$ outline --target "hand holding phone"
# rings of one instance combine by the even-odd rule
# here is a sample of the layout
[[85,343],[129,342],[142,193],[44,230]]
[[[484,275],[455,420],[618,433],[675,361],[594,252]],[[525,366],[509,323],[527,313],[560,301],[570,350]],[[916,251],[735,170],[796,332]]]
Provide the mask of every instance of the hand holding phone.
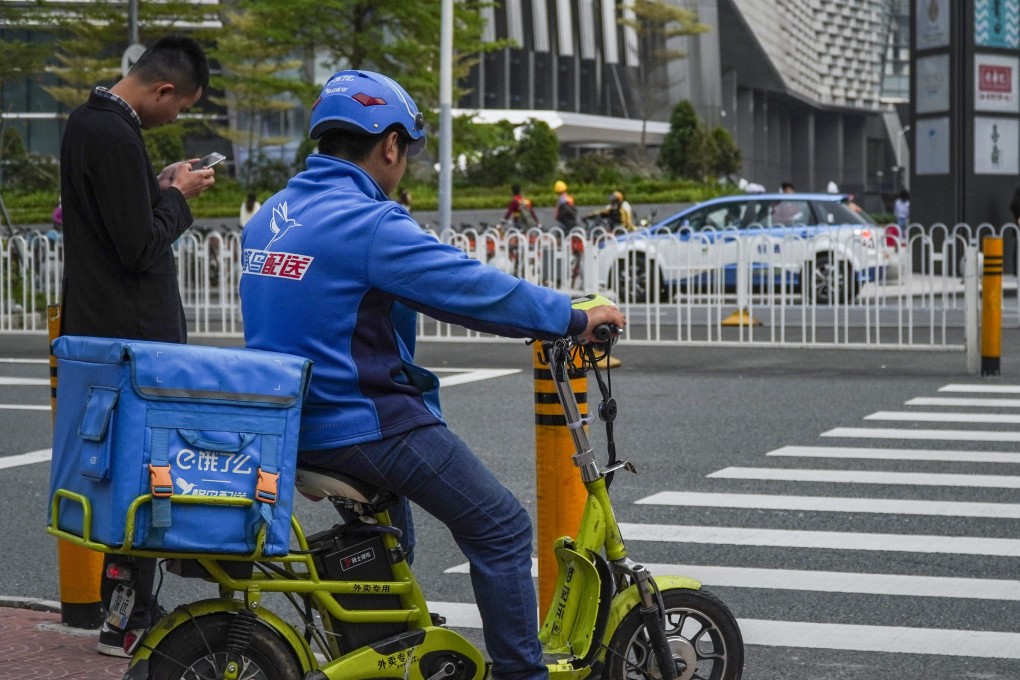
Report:
[[216,152],[214,152],[197,161],[193,162],[191,166],[192,171],[211,167],[225,160],[225,156]]

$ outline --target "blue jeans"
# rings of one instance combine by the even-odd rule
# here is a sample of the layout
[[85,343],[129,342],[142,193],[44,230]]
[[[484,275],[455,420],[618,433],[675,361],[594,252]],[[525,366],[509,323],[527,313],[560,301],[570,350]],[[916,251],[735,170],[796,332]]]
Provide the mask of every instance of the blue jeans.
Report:
[[[327,451],[302,451],[302,463],[339,471],[404,496],[446,524],[469,563],[474,594],[481,617],[486,648],[493,665],[493,677],[502,680],[539,680],[549,677],[538,638],[537,601],[531,574],[532,532],[530,517],[518,501],[459,438],[444,426],[436,425],[417,429],[394,437]],[[391,517],[400,529],[412,526],[410,515],[399,511]]]

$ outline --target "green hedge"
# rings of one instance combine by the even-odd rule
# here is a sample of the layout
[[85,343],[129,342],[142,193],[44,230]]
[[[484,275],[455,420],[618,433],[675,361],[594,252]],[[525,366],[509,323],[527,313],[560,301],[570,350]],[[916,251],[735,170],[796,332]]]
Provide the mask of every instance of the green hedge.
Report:
[[[650,203],[693,203],[725,193],[727,188],[717,185],[699,185],[668,180],[651,180],[643,179],[622,187],[631,203],[635,205]],[[191,201],[192,212],[196,217],[234,219],[238,214],[240,205],[248,193],[233,179],[218,179],[214,187]],[[49,192],[21,194],[3,192],[3,198],[12,221],[17,225],[49,224],[57,197]],[[475,187],[459,188],[454,189],[452,210],[500,209],[505,207],[510,198],[510,188]],[[600,205],[606,203],[609,192],[621,187],[593,185],[573,185],[569,189],[577,205]],[[434,186],[423,184],[402,184],[412,195],[414,210],[438,210],[437,190]],[[524,184],[522,191],[538,207],[550,207],[554,205],[556,197],[550,184]],[[271,194],[257,195],[261,202]]]

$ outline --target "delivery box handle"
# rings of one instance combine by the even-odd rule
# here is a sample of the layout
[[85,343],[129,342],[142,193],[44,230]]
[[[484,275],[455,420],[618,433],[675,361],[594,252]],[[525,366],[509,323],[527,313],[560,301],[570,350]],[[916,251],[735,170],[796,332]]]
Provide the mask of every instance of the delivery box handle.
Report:
[[257,435],[253,433],[224,433],[220,438],[209,433],[192,430],[178,429],[178,433],[191,445],[202,450],[227,453],[235,453],[241,451],[252,443]]

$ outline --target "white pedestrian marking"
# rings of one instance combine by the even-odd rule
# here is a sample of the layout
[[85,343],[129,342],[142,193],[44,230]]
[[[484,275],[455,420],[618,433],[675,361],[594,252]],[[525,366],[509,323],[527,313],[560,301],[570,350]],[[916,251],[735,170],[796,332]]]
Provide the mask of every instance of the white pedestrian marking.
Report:
[[681,492],[666,491],[638,500],[637,504],[779,510],[919,515],[930,516],[1020,519],[1020,504],[964,502],[813,496]]
[[769,456],[864,459],[932,461],[986,463],[1020,463],[1020,453],[1004,452],[992,452],[957,450],[905,449],[893,449],[837,447],[785,446],[765,454]]
[[902,421],[911,422],[949,422],[995,424],[1020,424],[1020,415],[1010,414],[931,412],[885,411],[881,411],[865,416],[864,420]]
[[0,469],[32,464],[44,462],[48,462],[52,457],[52,449],[44,449],[17,455],[0,457]]
[[447,372],[454,373],[454,375],[440,375],[440,387],[446,387],[495,378],[520,373],[522,369],[447,369],[432,369],[436,372]]
[[757,645],[844,650],[990,658],[1020,659],[1020,633],[999,632],[822,623],[739,619],[739,624],[746,644]]
[[[708,586],[714,586],[860,594],[870,594],[1020,601],[1020,581],[1006,580],[948,577],[930,577],[910,575],[818,571],[655,563],[641,563],[654,575],[685,575],[696,579]],[[469,563],[465,562],[443,571],[449,574],[469,574]],[[533,557],[531,575],[538,578],[538,561]]]
[[36,359],[20,358],[0,357],[0,363],[19,364],[49,364],[49,359]]
[[682,543],[803,548],[839,550],[957,554],[1004,556],[1011,557],[1020,556],[1020,540],[959,536],[950,536],[785,530],[752,528],[619,523],[625,540]]
[[927,406],[970,407],[1005,408],[1020,407],[1020,399],[982,398],[958,398],[918,397],[904,403],[909,406]]
[[888,428],[873,428],[839,427],[825,432],[819,435],[825,437],[899,439],[918,440],[971,441],[975,442],[984,441],[1020,442],[1020,432],[1004,431],[962,430],[923,430]]
[[937,473],[905,473],[886,471],[793,469],[736,467],[730,467],[706,475],[713,478],[771,480],[836,483],[884,484],[893,485],[950,486],[1020,489],[1020,476]]
[[[921,654],[986,658],[1020,659],[1020,633],[860,625],[750,619],[738,619],[744,642],[749,645]],[[428,602],[429,610],[446,617],[448,626],[460,628],[481,628],[481,619],[474,604],[445,602]]]
[[0,386],[49,386],[50,382],[49,378],[36,378],[8,377],[0,376]]
[[52,406],[46,405],[15,404],[14,404],[0,404],[0,410],[12,410],[35,411],[50,411]]
[[999,385],[977,384],[952,384],[941,387],[938,391],[943,392],[987,393],[992,394],[1020,394],[1020,386],[1016,385]]

